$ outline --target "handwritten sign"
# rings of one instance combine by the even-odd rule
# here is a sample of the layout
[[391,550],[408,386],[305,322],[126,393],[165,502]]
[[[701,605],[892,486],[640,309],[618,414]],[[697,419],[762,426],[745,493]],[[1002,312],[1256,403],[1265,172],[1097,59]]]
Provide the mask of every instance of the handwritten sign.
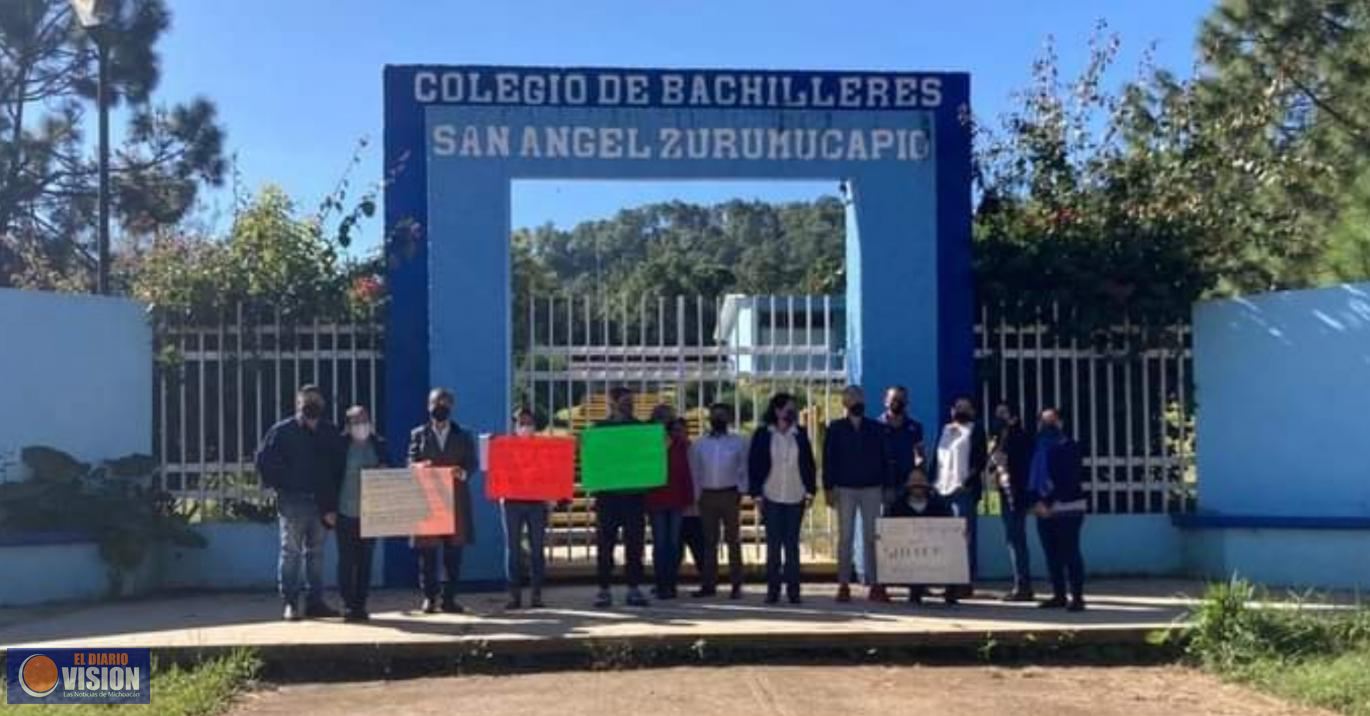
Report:
[[646,491],[666,484],[666,449],[664,427],[658,423],[595,427],[580,435],[582,484],[588,492],[623,491]]
[[396,469],[363,470],[361,480],[361,537],[450,535],[454,533],[456,526],[453,483],[455,478],[454,469],[449,467],[424,467],[415,465],[408,468]]
[[499,436],[489,440],[489,469],[486,482],[486,494],[491,500],[558,501],[573,499],[576,443],[572,437],[531,437]]
[[882,518],[876,521],[878,574],[882,583],[896,585],[958,585],[970,583],[965,519],[956,517],[938,518]]

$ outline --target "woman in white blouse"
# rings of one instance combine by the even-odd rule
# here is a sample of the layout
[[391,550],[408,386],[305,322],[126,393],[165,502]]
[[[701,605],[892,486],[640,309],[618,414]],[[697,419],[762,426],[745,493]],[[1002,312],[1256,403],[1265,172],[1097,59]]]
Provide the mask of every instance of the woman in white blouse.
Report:
[[800,587],[799,536],[804,512],[816,492],[816,467],[811,443],[806,432],[798,423],[798,410],[794,396],[781,392],[772,397],[762,423],[753,434],[749,452],[749,492],[760,504],[765,528],[767,555],[767,604],[778,603],[783,582],[790,604],[800,604]]

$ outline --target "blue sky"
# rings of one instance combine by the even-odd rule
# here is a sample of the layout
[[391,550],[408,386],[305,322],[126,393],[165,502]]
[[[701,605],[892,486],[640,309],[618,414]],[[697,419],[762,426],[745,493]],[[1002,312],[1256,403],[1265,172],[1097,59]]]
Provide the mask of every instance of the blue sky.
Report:
[[[170,0],[174,25],[161,44],[164,72],[158,98],[176,102],[202,93],[216,101],[247,187],[276,182],[311,210],[337,181],[359,137],[372,140],[353,183],[369,184],[380,178],[382,68],[386,63],[462,63],[802,69],[949,70],[971,72],[974,111],[985,118],[1005,109],[1014,90],[1024,86],[1049,34],[1055,37],[1064,66],[1074,72],[1087,55],[1087,41],[1097,20],[1104,19],[1123,37],[1122,73],[1131,74],[1144,48],[1155,42],[1157,63],[1184,73],[1191,67],[1196,29],[1213,0],[978,0],[932,3],[921,0],[767,0],[580,0],[284,0]],[[732,198],[801,199],[834,190],[825,184],[740,182],[669,184],[549,182],[514,186],[514,225],[563,224],[612,214],[621,207],[671,198],[708,202]],[[381,229],[376,219],[365,227],[361,248],[373,247]],[[208,197],[210,217],[228,207],[227,191]]]

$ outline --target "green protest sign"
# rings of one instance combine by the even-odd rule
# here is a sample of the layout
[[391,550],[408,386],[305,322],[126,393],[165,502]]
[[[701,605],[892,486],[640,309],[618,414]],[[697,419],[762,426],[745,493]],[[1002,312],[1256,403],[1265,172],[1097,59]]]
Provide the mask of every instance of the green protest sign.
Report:
[[645,490],[666,485],[666,450],[664,427],[658,424],[639,425],[606,426],[591,428],[580,435],[580,462],[582,486],[588,492]]

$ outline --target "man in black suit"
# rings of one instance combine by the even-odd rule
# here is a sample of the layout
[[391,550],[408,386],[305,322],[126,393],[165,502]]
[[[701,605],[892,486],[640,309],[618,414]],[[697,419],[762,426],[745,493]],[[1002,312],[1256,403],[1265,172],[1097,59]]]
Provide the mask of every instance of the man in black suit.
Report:
[[[429,421],[411,430],[408,454],[409,463],[454,468],[455,478],[453,489],[455,526],[452,534],[441,536],[416,536],[411,538],[411,547],[418,552],[419,572],[419,586],[423,593],[422,611],[426,613],[459,613],[465,610],[455,599],[461,568],[463,547],[474,542],[471,504],[468,483],[469,477],[478,469],[478,452],[475,439],[451,418],[455,396],[446,388],[433,388],[428,395]],[[438,579],[438,561],[440,550],[446,579],[441,583]],[[441,602],[437,601],[441,590]]]

